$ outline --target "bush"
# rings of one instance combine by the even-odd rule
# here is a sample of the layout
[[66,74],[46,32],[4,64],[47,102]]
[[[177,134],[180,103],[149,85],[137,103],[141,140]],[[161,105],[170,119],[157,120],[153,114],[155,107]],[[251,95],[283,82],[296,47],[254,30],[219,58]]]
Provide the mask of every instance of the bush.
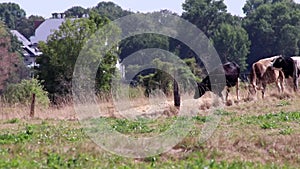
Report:
[[44,107],[48,107],[50,102],[48,97],[48,93],[47,92],[43,90],[43,86],[41,84],[39,80],[35,79],[32,79],[28,80],[22,80],[20,83],[16,84],[10,84],[4,92],[4,98],[8,103],[13,104],[23,104],[27,105],[31,103],[32,98],[32,94],[35,93],[36,97],[36,104]]

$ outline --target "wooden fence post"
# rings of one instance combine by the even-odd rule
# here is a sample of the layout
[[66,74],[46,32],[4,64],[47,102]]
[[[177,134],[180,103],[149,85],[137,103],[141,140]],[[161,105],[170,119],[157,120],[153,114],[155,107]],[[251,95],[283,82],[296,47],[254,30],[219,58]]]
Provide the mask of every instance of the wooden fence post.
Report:
[[173,84],[173,90],[174,102],[174,106],[179,108],[180,106],[180,97],[178,84],[175,79],[174,77]]
[[36,96],[34,92],[32,95],[32,99],[30,113],[30,117],[34,117],[35,111],[35,96]]

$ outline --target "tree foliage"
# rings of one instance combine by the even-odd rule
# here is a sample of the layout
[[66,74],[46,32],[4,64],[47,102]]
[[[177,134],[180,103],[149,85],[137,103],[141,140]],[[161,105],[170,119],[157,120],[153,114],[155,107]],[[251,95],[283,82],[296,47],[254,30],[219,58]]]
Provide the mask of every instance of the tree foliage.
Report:
[[[47,44],[43,43],[39,44],[43,54],[38,62],[40,63],[39,78],[44,81],[45,87],[50,94],[55,94],[58,96],[68,96],[71,92],[72,80],[73,72],[76,60],[83,47],[87,41],[98,29],[110,21],[106,18],[103,18],[97,15],[91,15],[90,18],[82,18],[74,20],[70,20],[68,19],[60,26],[59,30],[54,32],[49,38]],[[101,66],[101,70],[105,70],[108,69],[104,66],[111,67],[111,63],[115,65],[116,57],[108,54],[107,58],[103,58],[108,61],[103,61]],[[103,78],[101,82],[108,79],[102,75],[98,75],[100,79]],[[95,56],[101,55],[94,52]],[[56,99],[56,97],[51,99]]]
[[39,16],[33,16],[35,15],[29,16],[27,19],[26,14],[26,12],[22,9],[21,9],[19,5],[15,3],[0,3],[0,19],[6,24],[9,29],[12,29],[17,30],[27,38],[28,38],[29,40],[30,36],[34,35],[35,25],[35,21],[40,20],[38,21],[43,21],[44,19],[43,17]]
[[[222,61],[222,62],[233,61],[237,62],[243,71],[254,62],[264,57],[281,54],[287,56],[300,55],[300,5],[291,0],[247,0],[243,8],[246,17],[232,16],[227,10],[224,0],[186,0],[182,6],[184,12],[181,17],[196,25],[211,40],[211,44],[215,47]],[[75,6],[65,11],[67,17],[74,18],[67,21],[52,35],[47,43],[41,43],[40,46],[44,54],[39,61],[41,66],[39,72],[39,77],[51,95],[55,94],[63,96],[70,94],[72,74],[75,62],[83,46],[91,35],[105,24],[109,22],[107,18],[114,20],[132,13],[111,2],[100,2],[94,7],[86,9],[79,6]],[[110,81],[113,76],[114,68],[117,58],[117,53],[121,60],[125,60],[128,56],[144,49],[155,48],[166,50],[179,56],[184,60],[198,81],[203,77],[203,72],[199,66],[201,66],[201,61],[195,59],[195,52],[178,40],[155,34],[149,33],[129,37],[123,40],[119,45],[120,51],[113,50],[107,53],[103,59],[97,73],[96,82],[98,92],[107,91],[110,89]],[[0,19],[11,29],[17,29],[28,38],[34,33],[34,22],[37,20],[43,20],[44,18],[37,16],[31,16],[27,19],[25,11],[16,4],[12,3],[0,3]],[[12,78],[12,72],[16,72],[19,68],[16,51],[19,51],[19,47],[14,38],[9,37],[1,27],[0,47],[2,68],[1,66],[0,88]],[[147,74],[141,74],[140,78],[143,85],[148,88],[156,87],[161,88],[167,92],[171,88],[172,78],[160,71],[156,71],[148,70]],[[131,65],[126,65],[129,72],[134,72],[139,69],[139,61],[145,62],[151,59],[145,54],[141,54],[141,58],[135,59],[137,64]],[[159,60],[152,61],[162,68],[167,67],[170,63],[164,60]],[[167,10],[163,10],[152,14],[162,15],[166,17],[170,15],[177,15]],[[137,24],[142,33],[143,22],[138,18],[133,18],[133,22]],[[91,46],[90,53],[98,59],[97,47]],[[181,70],[186,77],[191,77],[187,70]],[[89,18],[74,19],[89,13]],[[146,24],[151,25],[151,21],[147,22],[146,18]]]
[[18,4],[14,3],[0,3],[0,19],[5,22],[7,26],[11,29],[16,29],[17,22],[22,18],[26,16],[26,14],[24,10],[20,8],[20,6]]
[[5,25],[0,20],[0,93],[2,93],[6,86],[10,83],[14,83],[19,81],[23,78],[26,77],[27,73],[24,66],[23,62],[21,61],[20,54],[17,52],[20,47],[16,40],[10,33]]
[[226,13],[226,5],[225,5],[223,0],[186,0],[183,4],[182,6],[184,11],[182,15],[183,18],[186,19],[197,26],[200,29],[209,37],[211,36],[213,32],[219,24],[220,23],[224,21],[224,16]]
[[169,50],[169,38],[161,35],[153,34],[142,34],[140,35],[132,36],[122,41],[120,45],[120,59],[123,60],[123,59],[140,50],[151,48],[157,48],[167,50]]
[[17,30],[22,34],[28,39],[35,34],[36,22],[43,22],[45,19],[41,16],[36,15],[32,15],[27,18],[23,17],[18,23],[16,29]]
[[84,8],[80,6],[75,6],[70,8],[64,12],[66,16],[67,17],[71,17],[80,18],[84,16],[84,15],[90,13],[88,12],[89,10]]
[[19,83],[13,84],[8,85],[8,86],[4,93],[4,98],[8,103],[13,104],[22,104],[29,105],[31,102],[32,98],[32,94],[36,94],[36,101],[37,105],[45,107],[48,107],[50,102],[48,97],[48,93],[47,92],[43,90],[43,87],[40,82],[36,79],[32,79],[28,80],[23,80]]
[[240,65],[242,70],[245,70],[247,65],[246,61],[249,53],[250,41],[249,41],[247,32],[242,28],[242,22],[241,18],[232,15],[227,12],[227,8],[223,0],[186,0],[183,6],[184,11],[182,15],[183,18],[186,19],[197,26],[201,30],[205,33],[212,42],[217,51],[218,52],[222,62],[231,61],[235,61]]
[[249,3],[251,7],[252,6],[251,10],[247,12],[243,24],[249,35],[249,39],[250,39],[252,43],[249,56],[248,63],[251,64],[255,61],[264,57],[282,54],[283,55],[288,56],[299,55],[299,46],[300,32],[299,28],[300,24],[300,6],[293,2],[289,0],[265,1],[261,1],[258,5],[254,5],[258,3],[252,0],[248,0],[244,8],[244,9],[248,9]]
[[124,10],[119,6],[116,4],[112,2],[99,2],[95,8],[94,6],[91,10],[97,13],[101,16],[105,16],[111,20],[114,20],[127,15],[132,14],[132,12],[125,10]]
[[218,52],[221,59],[223,63],[229,61],[234,61],[239,64],[240,67],[242,71],[246,70],[247,66],[246,59],[249,53],[250,46],[250,42],[246,30],[239,26],[235,26],[228,24],[221,24],[219,28],[216,31],[213,37],[214,46]]

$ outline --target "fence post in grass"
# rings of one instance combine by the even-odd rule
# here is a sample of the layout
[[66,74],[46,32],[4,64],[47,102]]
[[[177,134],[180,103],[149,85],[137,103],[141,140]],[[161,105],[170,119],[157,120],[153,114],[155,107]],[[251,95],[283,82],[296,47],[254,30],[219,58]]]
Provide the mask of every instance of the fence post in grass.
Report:
[[35,96],[36,96],[34,92],[32,95],[32,99],[30,111],[30,117],[34,117],[35,109]]
[[180,107],[180,97],[178,84],[175,79],[174,77],[173,84],[173,90],[174,102],[174,106],[178,108]]

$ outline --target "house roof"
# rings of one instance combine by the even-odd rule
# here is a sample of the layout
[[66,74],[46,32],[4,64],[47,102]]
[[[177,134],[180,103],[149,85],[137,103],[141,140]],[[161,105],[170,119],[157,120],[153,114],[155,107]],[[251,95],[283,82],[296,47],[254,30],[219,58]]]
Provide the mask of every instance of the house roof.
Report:
[[43,53],[39,51],[36,47],[24,46],[23,48],[26,52],[28,55],[28,56],[33,57],[39,56]]
[[10,30],[10,31],[13,35],[17,37],[18,41],[19,41],[24,45],[22,46],[27,46],[31,45],[31,42],[24,36],[19,32],[16,30]]
[[43,53],[39,51],[37,47],[33,46],[32,45],[30,41],[24,36],[19,32],[16,30],[10,30],[10,31],[13,35],[17,37],[18,41],[22,43],[22,48],[24,49],[23,54],[24,56],[28,56],[32,57],[39,56]]
[[47,19],[40,25],[39,26],[35,31],[35,36],[30,37],[30,41],[34,44],[34,43],[38,43],[40,41],[46,42],[49,35],[51,35],[54,31],[59,29],[59,26],[66,20],[64,19]]

